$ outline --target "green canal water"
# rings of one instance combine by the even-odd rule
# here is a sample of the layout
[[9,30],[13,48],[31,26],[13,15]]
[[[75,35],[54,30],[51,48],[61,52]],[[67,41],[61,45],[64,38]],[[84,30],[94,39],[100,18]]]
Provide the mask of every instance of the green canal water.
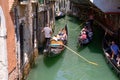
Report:
[[93,41],[89,44],[83,47],[79,47],[77,41],[78,35],[82,27],[82,22],[76,18],[74,17],[67,17],[66,20],[62,18],[57,21],[56,20],[55,34],[57,34],[60,29],[67,23],[68,27],[68,33],[69,33],[68,37],[68,41],[67,46],[76,52],[80,55],[84,57],[90,61],[94,62],[94,63],[98,64],[97,66],[89,63],[85,61],[81,58],[72,52],[70,50],[66,49],[58,56],[51,58],[45,58],[41,53],[37,59],[35,65],[31,70],[27,78],[27,80],[119,80],[119,79],[116,75],[114,71],[110,69],[110,67],[106,64],[101,45],[103,33],[102,34],[102,29],[96,26],[94,26],[94,34]]

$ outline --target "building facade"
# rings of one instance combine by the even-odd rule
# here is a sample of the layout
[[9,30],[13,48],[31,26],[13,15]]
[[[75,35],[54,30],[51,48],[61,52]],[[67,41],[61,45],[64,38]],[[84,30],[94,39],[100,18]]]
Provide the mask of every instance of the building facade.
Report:
[[46,26],[46,24],[50,24],[48,25],[52,27],[50,28],[53,28],[55,24],[54,17],[54,1],[44,0],[39,0],[41,1],[35,0],[20,0],[18,1],[17,1],[15,6],[14,6],[12,11],[13,11],[16,29],[16,42],[17,46],[16,48],[17,52],[18,68],[18,74],[19,79],[25,79],[29,72],[31,67],[34,65],[35,59],[38,55],[38,52],[39,46],[42,46],[44,41],[44,34],[41,33],[42,28]]
[[[17,73],[16,75],[17,71],[17,64],[16,51],[15,36],[15,29],[14,25],[13,16],[11,12],[10,13],[11,6],[13,3],[13,1],[11,0],[10,1],[6,0],[0,0],[0,25],[1,23],[0,28],[0,52],[1,50],[0,55],[0,60],[1,58],[0,63],[0,68],[1,66],[0,71],[1,74],[0,75],[0,80],[9,80],[7,79],[12,78],[16,79],[17,77]],[[12,77],[14,76],[8,76],[12,74],[16,76]],[[8,3],[11,2],[11,4]]]
[[[1,74],[0,76],[0,80],[18,80],[25,79],[29,72],[31,67],[34,65],[35,60],[38,55],[38,47],[42,45],[42,42],[44,42],[44,36],[41,32],[42,28],[46,26],[46,24],[50,24],[48,25],[53,29],[55,25],[54,14],[54,1],[52,0],[51,1],[47,0],[7,0],[0,0],[0,40],[0,49],[2,53],[0,53],[1,56],[0,57],[1,58],[0,63],[0,70]],[[7,4],[4,4],[5,3]]]

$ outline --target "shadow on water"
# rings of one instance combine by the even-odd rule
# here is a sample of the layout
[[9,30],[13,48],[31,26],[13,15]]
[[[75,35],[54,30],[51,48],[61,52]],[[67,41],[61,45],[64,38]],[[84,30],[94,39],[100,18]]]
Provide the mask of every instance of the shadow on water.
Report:
[[77,46],[77,52],[79,52],[85,49],[87,45],[81,46],[77,45],[76,48]]
[[49,67],[47,68],[51,67],[57,63],[58,61],[59,60],[64,57],[65,50],[63,51],[58,55],[53,57],[49,57],[45,56],[47,57],[44,56],[43,60],[45,65],[47,66],[45,67]]
[[66,18],[68,22],[69,21],[71,23],[73,23],[77,25],[80,25],[81,23],[85,23],[83,22],[85,21],[79,20],[79,18],[72,16],[71,18],[70,16]]
[[[46,67],[49,67],[47,68],[51,67],[57,63],[58,60],[59,62],[59,59],[64,57],[65,50],[63,50],[60,54],[53,57],[48,57],[43,55],[43,53],[44,47],[42,47],[44,46],[40,47],[39,52],[39,56],[43,56],[43,61]],[[35,64],[31,67],[34,69],[37,68],[38,64],[39,63]]]
[[40,45],[39,47],[38,45],[38,50],[39,54],[43,54],[43,51],[45,46]]
[[87,46],[89,47],[91,52],[96,53],[102,53],[102,41],[104,34],[104,30],[99,26],[94,26],[94,31],[93,40],[90,44],[90,45]]

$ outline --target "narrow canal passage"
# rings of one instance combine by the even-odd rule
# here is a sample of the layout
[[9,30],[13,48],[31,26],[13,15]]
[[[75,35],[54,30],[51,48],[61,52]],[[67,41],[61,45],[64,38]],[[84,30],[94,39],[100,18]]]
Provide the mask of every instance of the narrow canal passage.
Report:
[[81,22],[77,19],[73,17],[67,17],[65,21],[65,19],[60,19],[57,21],[56,22],[55,34],[59,33],[58,32],[66,23],[67,21],[68,27],[68,33],[69,33],[68,37],[68,41],[67,46],[71,48],[73,50],[87,59],[98,64],[97,66],[92,64],[88,63],[82,59],[78,56],[71,52],[70,50],[66,49],[62,52],[62,54],[56,57],[50,58],[46,58],[42,55],[40,55],[36,61],[36,64],[34,68],[33,67],[29,74],[27,80],[118,80],[118,78],[116,75],[110,68],[106,63],[103,55],[102,46],[101,48],[102,36],[103,34],[101,29],[96,26],[94,28],[94,34],[93,41],[89,44],[87,46],[81,47],[79,48],[77,45],[77,38],[79,33],[81,29],[82,22]]

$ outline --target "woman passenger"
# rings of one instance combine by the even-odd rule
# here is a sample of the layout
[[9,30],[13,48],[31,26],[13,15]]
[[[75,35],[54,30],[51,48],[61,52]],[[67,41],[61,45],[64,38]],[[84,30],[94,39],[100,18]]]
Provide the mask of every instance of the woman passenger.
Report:
[[64,27],[61,31],[60,29],[59,35],[61,40],[66,40],[67,38],[67,36],[65,28]]

